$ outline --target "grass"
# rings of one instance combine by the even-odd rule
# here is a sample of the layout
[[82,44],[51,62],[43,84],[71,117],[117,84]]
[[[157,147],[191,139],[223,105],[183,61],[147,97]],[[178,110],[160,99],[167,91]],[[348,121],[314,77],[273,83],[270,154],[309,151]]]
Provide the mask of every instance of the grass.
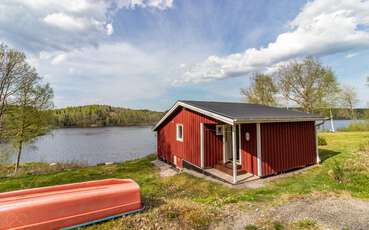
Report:
[[298,221],[292,224],[294,224],[296,228],[297,229],[317,229],[317,225],[315,221],[310,219],[305,219]]
[[190,229],[206,229],[211,224],[223,218],[223,208],[228,204],[246,201],[256,205],[268,205],[274,202],[281,202],[282,198],[298,196],[318,192],[348,193],[357,198],[369,199],[369,136],[369,132],[338,132],[336,133],[324,133],[320,135],[327,140],[327,145],[320,147],[320,155],[322,162],[319,166],[308,169],[296,174],[274,180],[262,188],[235,190],[217,183],[211,182],[182,173],[172,177],[160,178],[156,170],[150,162],[156,158],[152,155],[141,159],[110,165],[87,167],[60,165],[54,168],[42,163],[23,164],[19,174],[15,176],[9,176],[9,171],[13,166],[0,166],[0,192],[10,191],[19,189],[62,184],[108,178],[133,178],[141,187],[143,201],[147,208],[144,213],[88,227],[92,229],[128,229],[144,227],[178,229],[178,226],[186,226]]

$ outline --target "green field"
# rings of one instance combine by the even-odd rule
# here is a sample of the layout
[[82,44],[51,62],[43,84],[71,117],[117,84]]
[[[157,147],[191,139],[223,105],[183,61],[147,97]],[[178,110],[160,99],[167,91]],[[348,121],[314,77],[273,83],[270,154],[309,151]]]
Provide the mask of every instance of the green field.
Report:
[[104,229],[139,228],[145,226],[153,228],[164,227],[175,228],[179,226],[186,226],[190,229],[206,229],[212,222],[221,221],[223,217],[223,207],[232,204],[241,206],[245,202],[256,207],[274,204],[295,196],[305,196],[312,193],[323,193],[348,194],[353,197],[364,199],[369,199],[369,132],[338,132],[319,134],[326,139],[328,144],[320,148],[321,164],[296,174],[273,180],[261,188],[255,189],[232,189],[228,187],[191,176],[184,173],[169,178],[160,178],[156,169],[152,166],[151,161],[155,159],[154,155],[137,160],[125,162],[119,164],[89,167],[80,167],[76,165],[58,165],[52,167],[42,163],[24,164],[18,175],[9,175],[13,170],[12,166],[1,166],[0,171],[0,192],[10,191],[18,189],[52,185],[108,178],[131,178],[137,181],[141,186],[143,199],[146,209],[143,213],[126,218],[120,219],[89,227],[93,229]]

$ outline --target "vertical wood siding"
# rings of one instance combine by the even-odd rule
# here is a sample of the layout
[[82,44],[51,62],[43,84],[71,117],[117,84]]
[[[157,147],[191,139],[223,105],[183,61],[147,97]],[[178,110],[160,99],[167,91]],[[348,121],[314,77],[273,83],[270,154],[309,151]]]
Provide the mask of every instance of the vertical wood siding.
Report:
[[[257,153],[256,132],[256,124],[242,124],[241,127],[241,133],[240,131],[241,136],[240,141],[241,139],[241,159],[242,169],[249,173],[251,173],[257,175]],[[250,140],[246,142],[246,133],[247,131],[250,135]]]
[[[185,160],[195,165],[200,167],[200,123],[209,124],[215,124],[218,122],[211,118],[205,116],[196,112],[191,111],[187,109],[181,108],[171,116],[167,120],[158,130],[157,135],[157,148],[158,156],[167,161],[173,162],[173,155],[175,155],[181,159]],[[183,142],[177,141],[176,138],[176,124],[183,124]],[[203,141],[207,143],[207,140]],[[206,134],[205,137],[206,140]]]
[[204,126],[204,155],[205,167],[207,168],[214,167],[216,163],[221,162],[222,162],[223,158],[223,136],[221,135],[216,135],[216,125],[213,125],[207,124],[205,125]]
[[293,122],[271,123],[261,123],[261,145],[262,175],[266,176],[289,170],[314,164],[316,161],[315,141],[316,143],[315,134],[315,125],[313,121],[309,121],[305,122]]

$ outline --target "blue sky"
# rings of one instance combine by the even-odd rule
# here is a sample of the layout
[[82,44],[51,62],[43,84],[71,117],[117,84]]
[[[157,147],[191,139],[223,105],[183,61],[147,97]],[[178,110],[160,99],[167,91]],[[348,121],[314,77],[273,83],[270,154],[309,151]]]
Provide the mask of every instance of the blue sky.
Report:
[[369,75],[369,1],[354,0],[350,1],[322,0],[306,1],[298,0],[294,1],[238,0],[234,1],[208,0],[113,0],[109,1],[89,0],[60,1],[44,0],[3,0],[0,4],[0,40],[27,53],[28,59],[46,81],[50,82],[55,92],[55,105],[59,107],[88,104],[108,104],[119,106],[165,110],[178,99],[241,101],[240,88],[249,86],[249,75],[256,71],[272,73],[279,65],[293,59],[300,59],[308,55],[313,55],[319,58],[324,65],[329,65],[334,71],[341,84],[354,87],[360,99],[358,106],[366,106],[369,101],[368,93],[369,89],[364,85],[365,77]]

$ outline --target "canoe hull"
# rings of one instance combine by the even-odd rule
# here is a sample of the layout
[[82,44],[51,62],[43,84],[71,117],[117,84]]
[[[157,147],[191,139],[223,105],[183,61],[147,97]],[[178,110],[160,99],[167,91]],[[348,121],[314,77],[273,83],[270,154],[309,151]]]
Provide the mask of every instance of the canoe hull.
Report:
[[90,222],[108,217],[122,214],[141,209],[140,187],[132,180],[128,179],[108,179],[106,180],[94,181],[63,185],[32,189],[28,189],[0,194],[0,229],[58,229]]

